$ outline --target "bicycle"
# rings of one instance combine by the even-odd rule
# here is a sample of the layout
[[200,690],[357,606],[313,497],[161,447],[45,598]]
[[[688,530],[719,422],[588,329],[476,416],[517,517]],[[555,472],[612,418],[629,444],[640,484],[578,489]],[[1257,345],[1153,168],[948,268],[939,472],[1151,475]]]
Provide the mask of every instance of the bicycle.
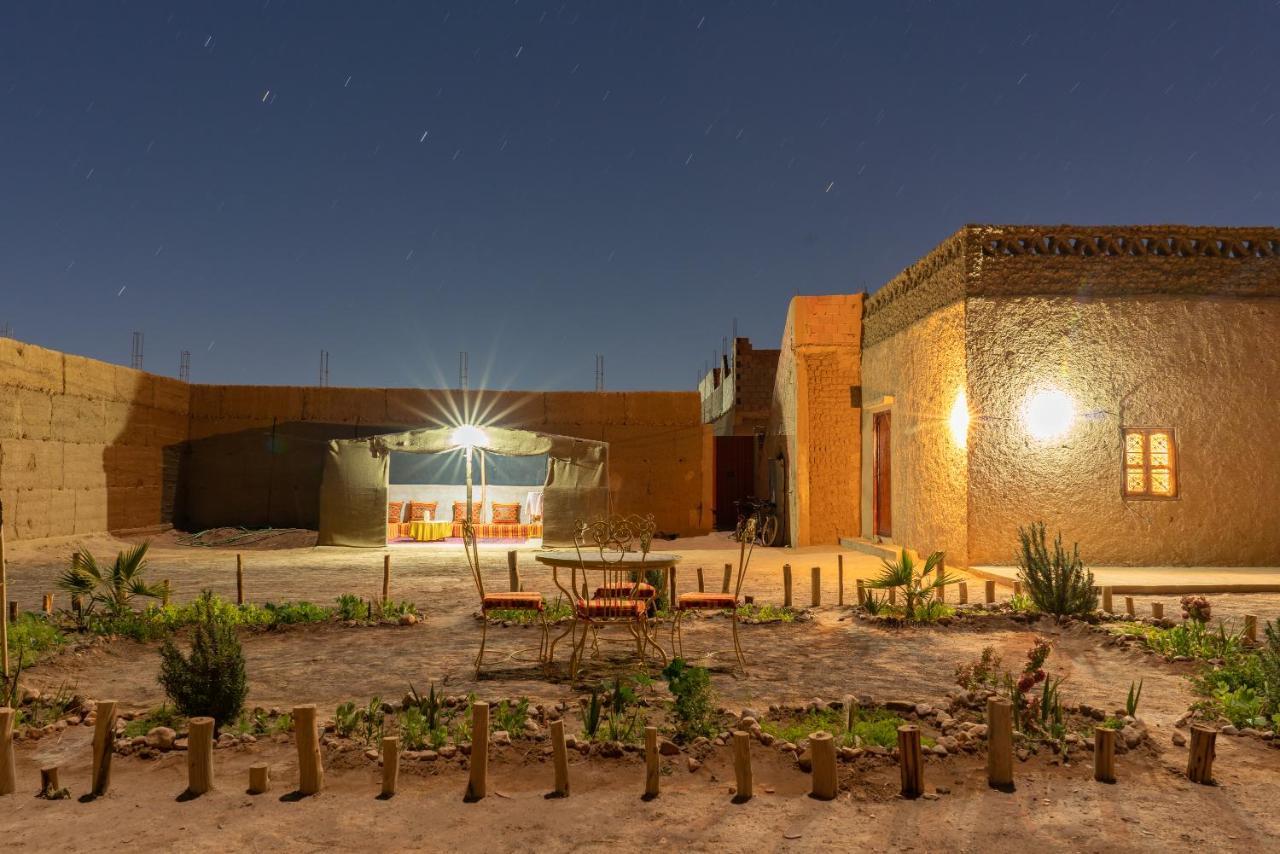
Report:
[[756,531],[755,542],[766,547],[775,545],[778,539],[780,527],[776,502],[749,497],[741,501],[733,502],[738,511],[737,525],[732,536],[735,541],[740,541],[749,519],[754,518],[756,522]]

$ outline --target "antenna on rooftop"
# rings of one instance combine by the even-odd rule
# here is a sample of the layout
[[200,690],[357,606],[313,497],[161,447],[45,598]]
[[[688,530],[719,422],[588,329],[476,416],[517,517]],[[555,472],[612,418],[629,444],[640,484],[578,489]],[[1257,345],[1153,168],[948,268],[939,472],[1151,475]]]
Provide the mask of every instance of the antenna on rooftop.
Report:
[[191,353],[187,350],[182,350],[180,354],[179,377],[180,381],[186,382],[190,382],[190,363]]
[[603,354],[596,354],[595,359],[596,364],[595,371],[595,391],[602,392],[605,390],[604,375],[604,358]]
[[130,367],[136,370],[143,370],[144,343],[144,337],[142,332],[138,331],[132,332],[132,350]]
[[10,325],[6,321],[0,328],[0,338],[12,338],[12,330]]
[[466,351],[459,351],[459,388],[465,391],[469,389],[469,353]]
[[738,321],[736,317],[732,321],[732,336],[735,343],[738,336]]
[[323,349],[320,351],[319,374],[319,383],[320,387],[329,387],[329,352]]

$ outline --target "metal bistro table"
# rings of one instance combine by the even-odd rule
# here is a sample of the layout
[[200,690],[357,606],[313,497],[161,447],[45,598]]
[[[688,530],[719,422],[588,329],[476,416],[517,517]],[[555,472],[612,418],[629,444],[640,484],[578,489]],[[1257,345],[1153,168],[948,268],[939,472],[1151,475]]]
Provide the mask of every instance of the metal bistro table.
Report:
[[[574,619],[569,629],[552,641],[548,654],[548,663],[552,659],[556,643],[583,623],[583,637],[576,641],[570,663],[571,679],[575,674],[577,660],[584,644],[587,630],[601,623],[629,623],[637,640],[637,651],[643,662],[645,644],[653,646],[665,663],[667,655],[654,636],[653,628],[646,617],[648,601],[634,600],[627,596],[599,599],[584,595],[591,587],[588,576],[592,573],[600,573],[603,588],[626,586],[633,577],[639,582],[643,581],[642,575],[649,571],[660,571],[663,577],[659,590],[670,589],[672,575],[681,559],[679,554],[656,552],[627,552],[602,555],[594,549],[563,549],[541,552],[534,556],[539,563],[551,567],[555,585],[574,604]],[[570,570],[567,588],[560,572],[565,569]],[[644,608],[632,608],[634,601],[643,601]],[[579,571],[584,575],[580,583],[576,577]],[[629,579],[620,586],[616,579]]]

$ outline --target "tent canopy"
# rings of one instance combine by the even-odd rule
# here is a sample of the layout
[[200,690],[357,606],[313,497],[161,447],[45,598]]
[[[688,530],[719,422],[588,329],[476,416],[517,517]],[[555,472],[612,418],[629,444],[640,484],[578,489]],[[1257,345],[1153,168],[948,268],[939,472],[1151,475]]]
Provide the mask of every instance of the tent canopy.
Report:
[[[351,439],[329,441],[321,484],[319,508],[319,544],[380,548],[386,544],[386,510],[389,457],[391,452],[438,453],[458,450],[454,428],[430,428]],[[547,456],[549,461],[544,489],[543,543],[551,546],[572,545],[575,520],[600,517],[608,514],[608,445],[604,442],[507,428],[487,427],[477,448],[508,456]]]

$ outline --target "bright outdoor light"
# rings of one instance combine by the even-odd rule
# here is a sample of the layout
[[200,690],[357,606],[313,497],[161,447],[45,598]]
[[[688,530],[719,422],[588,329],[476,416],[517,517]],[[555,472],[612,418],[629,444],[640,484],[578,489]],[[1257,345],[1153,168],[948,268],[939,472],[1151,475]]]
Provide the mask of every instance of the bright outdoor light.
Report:
[[1047,441],[1063,435],[1070,427],[1075,415],[1075,405],[1071,397],[1057,389],[1050,388],[1037,391],[1028,397],[1023,407],[1023,419],[1027,430],[1031,436],[1040,441]]
[[967,396],[965,390],[961,389],[957,395],[950,413],[948,422],[952,437],[956,444],[961,448],[967,447],[967,434],[970,418],[967,402]]
[[456,446],[467,448],[472,448],[486,445],[488,441],[487,436],[481,428],[473,425],[463,425],[455,429],[451,435],[451,442]]

